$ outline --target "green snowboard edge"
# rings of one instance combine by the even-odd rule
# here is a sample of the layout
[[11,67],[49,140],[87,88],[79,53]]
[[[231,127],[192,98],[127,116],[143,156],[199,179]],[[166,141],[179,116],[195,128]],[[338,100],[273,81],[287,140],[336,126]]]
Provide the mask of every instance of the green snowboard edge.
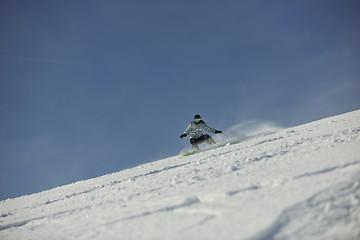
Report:
[[198,152],[199,151],[194,151],[192,152],[188,152],[181,155],[182,157],[186,157],[187,156],[192,155]]

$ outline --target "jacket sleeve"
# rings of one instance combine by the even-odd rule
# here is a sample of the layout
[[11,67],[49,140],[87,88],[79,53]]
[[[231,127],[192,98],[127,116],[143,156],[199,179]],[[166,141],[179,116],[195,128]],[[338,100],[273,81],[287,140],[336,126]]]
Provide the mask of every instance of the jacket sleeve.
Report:
[[212,128],[208,126],[204,123],[200,123],[202,124],[202,128],[206,131],[208,132],[215,133],[216,129]]
[[184,133],[187,135],[190,135],[188,134],[192,131],[192,127],[191,122],[187,128]]

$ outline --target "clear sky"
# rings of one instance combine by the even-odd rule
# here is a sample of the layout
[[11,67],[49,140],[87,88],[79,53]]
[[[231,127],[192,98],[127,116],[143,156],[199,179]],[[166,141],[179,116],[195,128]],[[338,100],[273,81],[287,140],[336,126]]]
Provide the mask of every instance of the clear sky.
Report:
[[188,140],[179,138],[195,114],[200,114],[209,126],[222,130],[242,122],[252,120],[270,121],[285,127],[292,126],[358,109],[360,108],[360,0],[335,0],[263,1],[251,0],[237,1],[211,0],[187,1],[163,0],[62,0],[54,1],[0,0],[0,199],[29,194],[76,181],[103,175],[148,162],[178,154],[180,150],[189,144]]

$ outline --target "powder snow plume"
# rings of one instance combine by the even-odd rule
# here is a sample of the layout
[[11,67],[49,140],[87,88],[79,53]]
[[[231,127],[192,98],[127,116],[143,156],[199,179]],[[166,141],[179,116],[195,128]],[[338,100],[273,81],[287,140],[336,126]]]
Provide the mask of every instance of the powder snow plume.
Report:
[[[204,151],[222,146],[238,143],[245,141],[258,136],[271,134],[283,129],[274,123],[269,121],[251,120],[250,121],[246,121],[235,125],[223,131],[223,134],[211,134],[213,138],[217,144],[213,146],[208,146],[206,142],[199,145],[202,151]],[[181,154],[192,151],[191,143],[189,145],[181,150],[180,153]],[[205,134],[208,132],[204,131],[203,133]]]

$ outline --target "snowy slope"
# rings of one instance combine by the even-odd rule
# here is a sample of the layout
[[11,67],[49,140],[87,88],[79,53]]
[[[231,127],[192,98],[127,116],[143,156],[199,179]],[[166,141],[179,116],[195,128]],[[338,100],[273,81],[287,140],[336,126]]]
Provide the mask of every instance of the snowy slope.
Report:
[[237,144],[221,147],[186,157],[177,156],[161,160],[116,173],[60,187],[47,191],[0,202],[0,239],[181,239],[360,239],[360,110],[295,127],[281,130],[275,133],[256,137]]

